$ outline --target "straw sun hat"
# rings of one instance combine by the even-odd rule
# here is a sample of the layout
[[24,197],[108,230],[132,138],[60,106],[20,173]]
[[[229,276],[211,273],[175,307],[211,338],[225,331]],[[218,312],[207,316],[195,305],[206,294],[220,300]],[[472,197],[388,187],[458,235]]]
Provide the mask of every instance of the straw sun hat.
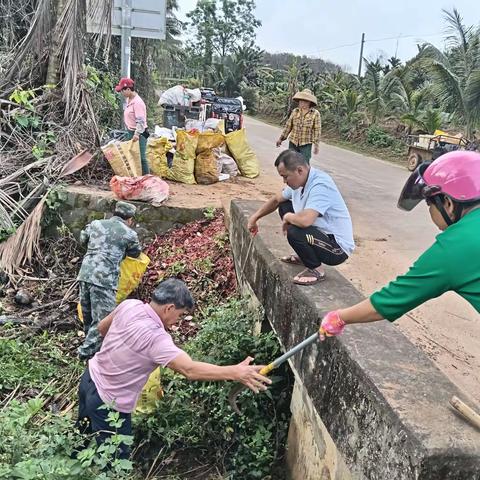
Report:
[[315,105],[319,104],[318,103],[317,99],[310,89],[305,89],[299,92],[298,92],[294,95],[293,100],[303,100],[308,101]]

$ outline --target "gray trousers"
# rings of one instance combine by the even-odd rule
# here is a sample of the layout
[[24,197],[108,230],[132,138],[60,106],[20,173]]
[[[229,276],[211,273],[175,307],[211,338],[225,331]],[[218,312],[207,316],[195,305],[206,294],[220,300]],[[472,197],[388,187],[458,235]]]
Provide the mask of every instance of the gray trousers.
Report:
[[78,350],[79,357],[83,360],[87,360],[92,357],[100,349],[103,338],[98,331],[98,323],[116,308],[116,290],[100,287],[87,282],[80,282],[80,301],[84,323],[85,340]]

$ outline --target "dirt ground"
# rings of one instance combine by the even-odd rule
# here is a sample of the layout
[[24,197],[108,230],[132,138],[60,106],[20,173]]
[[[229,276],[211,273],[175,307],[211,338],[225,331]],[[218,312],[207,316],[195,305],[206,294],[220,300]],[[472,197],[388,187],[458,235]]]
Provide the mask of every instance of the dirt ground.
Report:
[[[431,222],[427,212],[420,206],[411,212],[401,212],[396,207],[398,195],[409,173],[406,168],[322,143],[319,155],[312,159],[312,164],[327,171],[332,176],[339,187],[347,203],[352,216],[357,247],[350,259],[337,269],[366,296],[406,271],[412,263],[433,241],[438,232]],[[475,404],[480,405],[480,316],[470,305],[454,293],[448,293],[437,299],[428,302],[398,320],[395,325],[435,363]],[[274,145],[280,131],[277,127],[247,117],[247,136],[260,161],[262,175],[252,180],[239,177],[235,179],[211,185],[185,185],[170,182],[171,194],[167,204],[173,206],[212,207],[224,207],[234,198],[265,200],[269,195],[282,187],[282,181],[272,164],[279,151]]]
[[170,187],[170,196],[166,204],[171,206],[192,207],[204,206],[207,207],[221,207],[229,203],[230,200],[236,198],[265,200],[272,192],[281,188],[282,182],[279,177],[273,175],[269,168],[263,167],[260,176],[255,179],[248,179],[244,177],[235,177],[231,179],[211,185],[189,185],[172,182],[168,182]]

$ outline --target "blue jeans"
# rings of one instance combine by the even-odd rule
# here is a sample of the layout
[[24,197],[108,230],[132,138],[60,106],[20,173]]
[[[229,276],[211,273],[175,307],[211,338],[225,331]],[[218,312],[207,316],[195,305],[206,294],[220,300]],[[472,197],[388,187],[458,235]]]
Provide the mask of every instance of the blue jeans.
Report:
[[[143,135],[139,135],[139,143],[141,162],[142,175],[146,175],[150,173],[148,161],[146,155],[147,142],[147,138]],[[128,130],[127,131],[127,138],[128,140],[132,139],[135,133],[134,131]]]

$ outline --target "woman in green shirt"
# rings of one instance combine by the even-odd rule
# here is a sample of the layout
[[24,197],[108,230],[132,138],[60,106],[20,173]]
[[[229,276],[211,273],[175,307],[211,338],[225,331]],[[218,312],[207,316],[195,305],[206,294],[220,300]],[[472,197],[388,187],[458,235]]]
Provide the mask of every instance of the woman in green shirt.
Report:
[[429,207],[431,219],[442,232],[436,238],[435,243],[417,259],[406,274],[400,276],[367,299],[354,306],[330,312],[323,318],[320,328],[320,337],[337,335],[342,333],[346,324],[371,322],[386,319],[393,322],[404,314],[430,299],[435,298],[448,291],[454,291],[468,301],[480,313],[480,154],[475,152],[455,151],[444,155],[434,162],[420,165],[407,181],[399,198],[398,207],[410,211],[424,199]]

